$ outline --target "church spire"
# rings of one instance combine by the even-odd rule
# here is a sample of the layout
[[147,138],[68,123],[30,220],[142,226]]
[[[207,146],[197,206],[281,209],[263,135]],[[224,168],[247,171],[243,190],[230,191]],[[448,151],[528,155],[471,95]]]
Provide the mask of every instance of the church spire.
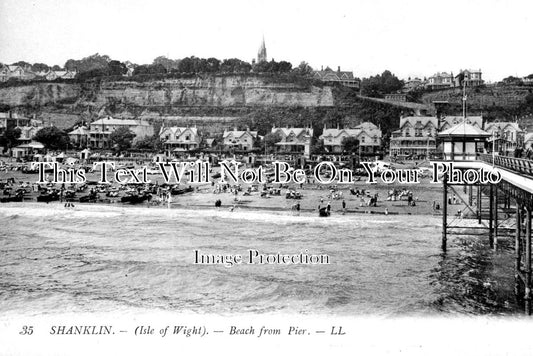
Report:
[[264,38],[264,34],[263,37],[261,45],[259,49],[257,57],[257,61],[258,63],[267,61],[267,55],[265,42]]

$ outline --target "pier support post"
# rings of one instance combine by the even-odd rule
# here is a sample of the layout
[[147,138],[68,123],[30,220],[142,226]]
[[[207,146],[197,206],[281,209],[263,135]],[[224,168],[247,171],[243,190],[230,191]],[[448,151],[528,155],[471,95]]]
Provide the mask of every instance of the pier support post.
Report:
[[493,193],[494,189],[492,184],[490,184],[489,195],[489,243],[491,248],[493,248],[494,244],[493,229],[493,208],[494,202],[493,204],[494,198]]
[[472,206],[473,202],[473,189],[472,185],[469,185],[468,188],[468,203],[470,207]]
[[481,224],[482,222],[481,210],[482,208],[482,188],[479,184],[477,187],[477,212],[478,224]]
[[526,221],[525,244],[525,262],[524,260],[525,268],[525,311],[527,315],[532,315],[531,304],[531,276],[532,272],[531,259],[531,244],[532,236],[531,238],[532,228],[532,216],[531,207],[527,207],[526,212]]
[[521,287],[520,289],[521,283],[520,269],[521,267],[521,258],[522,254],[521,247],[521,241],[522,235],[521,237],[522,223],[522,207],[519,202],[517,202],[516,211],[516,223],[515,246],[515,295],[520,299]]
[[443,211],[442,230],[442,249],[445,253],[446,252],[447,244],[447,211],[448,203],[447,190],[448,186],[447,181],[447,174],[444,174],[443,181],[443,208],[442,213]]
[[497,249],[498,239],[498,190],[497,186],[494,186],[494,196],[493,198],[494,202],[494,206],[493,213],[494,211],[493,234],[493,241],[494,249]]

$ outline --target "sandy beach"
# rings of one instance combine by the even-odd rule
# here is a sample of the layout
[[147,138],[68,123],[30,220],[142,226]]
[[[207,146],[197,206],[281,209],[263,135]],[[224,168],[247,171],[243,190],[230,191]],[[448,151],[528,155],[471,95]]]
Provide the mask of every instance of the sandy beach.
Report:
[[[442,197],[442,186],[438,184],[431,184],[429,178],[422,178],[419,184],[386,184],[382,183],[368,184],[364,175],[359,182],[351,184],[324,185],[320,184],[308,183],[301,185],[292,183],[283,186],[279,191],[280,195],[261,195],[262,187],[255,185],[255,191],[250,184],[240,184],[241,190],[236,194],[229,189],[225,192],[215,192],[218,185],[218,179],[212,179],[213,184],[200,184],[190,185],[195,189],[193,192],[172,196],[171,207],[176,208],[205,209],[215,209],[215,202],[220,199],[221,205],[220,209],[287,211],[294,213],[295,205],[299,203],[301,213],[317,214],[319,207],[325,207],[330,204],[332,214],[346,214],[441,215]],[[4,182],[11,178],[15,180],[14,189],[23,186],[30,186],[36,182],[38,178],[37,174],[25,174],[19,171],[8,170],[0,173],[0,182]],[[449,215],[455,215],[464,210],[464,217],[469,217],[468,211],[460,200],[461,192],[456,188],[457,196],[456,204],[449,206]],[[97,202],[84,204],[118,204],[127,206],[130,204],[122,204],[119,198],[106,197],[106,193],[99,193]],[[409,205],[407,195],[391,200],[390,195],[391,190],[411,192],[414,204]],[[147,206],[154,207],[161,206],[167,208],[169,204],[165,201],[157,203],[155,198],[149,203],[141,203]],[[287,199],[285,194],[291,190],[300,193],[302,199]],[[96,172],[87,174],[87,181],[97,182],[100,175]],[[36,201],[37,192],[32,192],[25,195],[24,201]],[[152,182],[163,183],[162,175],[150,175]],[[280,188],[280,184],[268,184],[269,188],[276,190]],[[89,192],[77,192],[75,200]],[[377,197],[376,204],[369,204],[372,197]],[[186,183],[179,186],[183,188],[190,186]],[[360,193],[355,196],[353,192]],[[0,195],[1,198],[8,195]],[[60,185],[55,186],[58,190]],[[454,195],[453,191],[450,196]]]

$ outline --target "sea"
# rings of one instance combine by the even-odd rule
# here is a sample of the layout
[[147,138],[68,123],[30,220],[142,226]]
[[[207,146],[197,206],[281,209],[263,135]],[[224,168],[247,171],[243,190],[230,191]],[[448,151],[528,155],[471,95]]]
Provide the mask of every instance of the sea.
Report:
[[[350,316],[357,315],[399,316],[442,315],[517,315],[522,312],[514,297],[513,251],[505,240],[498,251],[491,250],[485,236],[449,236],[447,253],[441,251],[441,219],[434,216],[349,214],[321,218],[315,215],[265,211],[133,207],[118,205],[78,205],[69,209],[58,203],[9,203],[0,207],[0,312],[29,315],[71,312],[164,311],[218,314],[223,315],[277,313]],[[312,254],[329,256],[329,264],[236,264],[230,267],[222,264],[199,265],[195,263],[195,251],[215,255],[246,255],[250,249],[266,254]]]

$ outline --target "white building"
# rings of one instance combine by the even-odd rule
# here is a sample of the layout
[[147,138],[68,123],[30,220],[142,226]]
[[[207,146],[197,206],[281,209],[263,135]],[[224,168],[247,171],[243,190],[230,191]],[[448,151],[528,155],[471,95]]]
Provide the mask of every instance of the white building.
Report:
[[186,127],[178,127],[161,127],[159,134],[160,139],[165,149],[168,153],[173,152],[184,152],[197,149],[199,148],[202,140],[200,136],[196,127],[192,128]]
[[223,136],[223,144],[225,149],[234,149],[244,151],[251,151],[253,148],[255,143],[258,138],[257,131],[252,131],[248,130],[244,131],[240,131],[235,129],[233,131],[229,131],[225,130]]
[[106,148],[104,149],[112,148],[109,138],[110,134],[119,128],[125,127],[135,134],[135,138],[133,140],[133,144],[142,139],[154,134],[153,126],[146,121],[129,119],[117,119],[110,117],[106,117],[93,122],[90,124],[89,133],[89,145],[93,148]]
[[374,154],[379,152],[381,147],[382,131],[375,125],[369,122],[365,122],[352,129],[330,129],[324,128],[323,134],[318,138],[323,141],[324,148],[331,153],[342,153],[343,151],[344,140],[350,137],[352,137],[359,141],[360,153],[363,154]]

